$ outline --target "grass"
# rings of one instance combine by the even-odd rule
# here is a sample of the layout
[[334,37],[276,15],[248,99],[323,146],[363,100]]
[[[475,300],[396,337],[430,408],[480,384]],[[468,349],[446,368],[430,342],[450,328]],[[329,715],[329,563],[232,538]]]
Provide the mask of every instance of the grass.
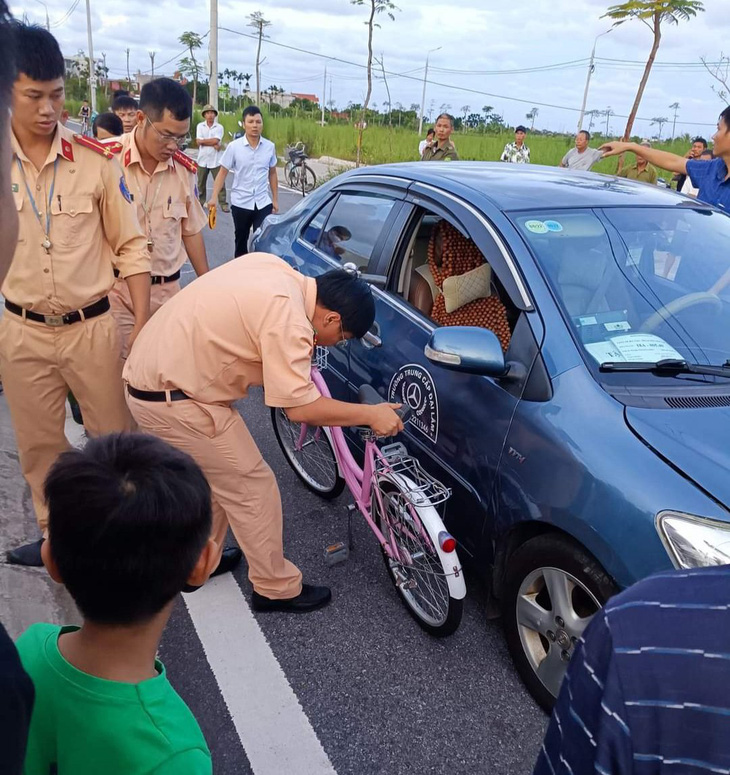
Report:
[[[357,131],[352,125],[336,124],[322,126],[311,120],[265,116],[264,135],[275,143],[279,154],[283,154],[285,145],[301,141],[305,143],[309,155],[315,158],[327,156],[354,161],[356,153]],[[363,152],[364,163],[371,164],[416,160],[419,137],[414,130],[383,126],[372,126],[364,131]],[[513,133],[509,131],[500,134],[454,133],[452,139],[456,145],[461,159],[467,160],[498,161],[506,143],[513,141]],[[575,144],[572,136],[549,136],[533,135],[528,137],[532,163],[557,166],[564,155]],[[653,147],[684,155],[690,143],[685,139],[677,139],[672,142],[653,143]],[[219,122],[232,134],[239,130],[237,123],[240,114],[219,114]],[[612,174],[616,171],[617,161],[612,158],[597,162],[592,171]],[[593,135],[590,146],[595,147],[611,138]],[[668,180],[672,173],[660,170],[659,174]],[[196,112],[195,125],[201,119]],[[634,163],[630,155],[627,163]]]

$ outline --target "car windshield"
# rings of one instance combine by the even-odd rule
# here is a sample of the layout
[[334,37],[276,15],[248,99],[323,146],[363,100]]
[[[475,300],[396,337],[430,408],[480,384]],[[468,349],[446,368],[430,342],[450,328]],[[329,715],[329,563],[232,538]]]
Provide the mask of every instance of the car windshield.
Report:
[[[693,363],[722,365],[730,360],[730,216],[692,206],[589,209],[513,214],[513,220],[535,254],[558,299],[572,331],[595,375],[609,384],[652,385],[677,378],[649,372],[608,374],[598,371],[601,364],[609,362],[635,362],[652,363],[667,359],[682,359]],[[727,382],[723,377],[682,375],[681,379]]]

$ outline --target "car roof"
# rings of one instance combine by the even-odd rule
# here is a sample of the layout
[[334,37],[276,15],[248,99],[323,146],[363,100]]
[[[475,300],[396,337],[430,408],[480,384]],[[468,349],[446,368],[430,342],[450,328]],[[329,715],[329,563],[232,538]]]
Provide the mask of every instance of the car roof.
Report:
[[627,206],[675,206],[681,202],[692,203],[688,199],[664,188],[609,175],[529,164],[460,161],[456,162],[413,162],[362,167],[347,174],[349,179],[361,175],[385,175],[428,184],[457,193],[463,187],[471,188],[502,211],[586,207]]

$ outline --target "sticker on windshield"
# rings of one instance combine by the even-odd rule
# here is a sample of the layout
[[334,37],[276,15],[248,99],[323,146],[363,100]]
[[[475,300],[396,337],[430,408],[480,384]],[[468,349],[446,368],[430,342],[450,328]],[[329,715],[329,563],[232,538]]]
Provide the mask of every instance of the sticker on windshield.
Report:
[[654,363],[666,359],[682,359],[681,354],[660,337],[652,334],[643,334],[637,333],[612,337],[605,341],[585,344],[586,348],[593,358],[600,364],[608,362],[649,362]]
[[524,225],[527,229],[533,233],[540,234],[544,234],[548,232],[548,228],[544,222],[537,220],[527,220]]
[[545,220],[544,225],[548,231],[553,232],[562,232],[563,230],[561,223],[553,220]]
[[408,422],[435,444],[438,436],[439,424],[438,400],[434,382],[429,372],[418,364],[407,364],[396,371],[391,380],[388,391],[388,401],[402,404],[411,408],[412,412]]
[[613,332],[616,331],[627,331],[631,329],[631,325],[626,321],[621,321],[615,322],[604,323],[605,330]]

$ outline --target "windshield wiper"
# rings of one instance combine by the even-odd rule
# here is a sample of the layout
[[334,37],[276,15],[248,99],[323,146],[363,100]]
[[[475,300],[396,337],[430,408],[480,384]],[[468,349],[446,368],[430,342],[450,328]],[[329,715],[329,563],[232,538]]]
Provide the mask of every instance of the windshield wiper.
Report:
[[730,360],[723,365],[709,365],[697,364],[678,359],[665,359],[655,362],[642,362],[638,361],[624,362],[605,362],[599,365],[600,372],[648,372],[668,376],[687,373],[725,377],[730,378]]

